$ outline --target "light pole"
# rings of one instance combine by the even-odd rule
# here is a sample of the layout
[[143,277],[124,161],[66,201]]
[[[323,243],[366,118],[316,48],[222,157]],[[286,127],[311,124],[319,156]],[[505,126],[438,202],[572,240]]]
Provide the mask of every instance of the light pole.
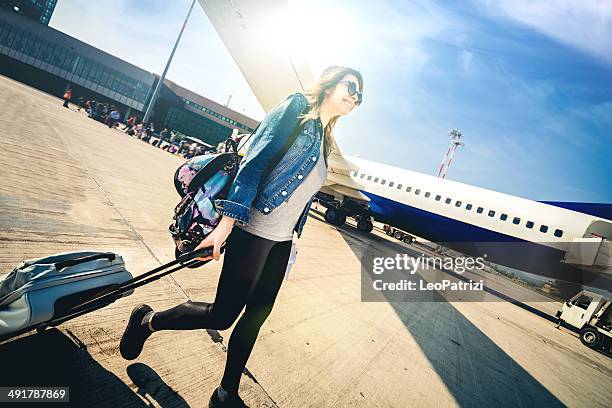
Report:
[[[437,177],[445,178],[446,172],[450,166],[454,154],[457,148],[464,145],[464,143],[460,141],[462,134],[459,129],[454,129],[449,132],[449,136],[451,137],[451,141],[447,151],[443,158],[443,160],[438,172]],[[448,162],[446,161],[448,157]]]
[[152,113],[152,111],[159,93],[160,89],[170,65],[175,52],[177,48],[193,8],[196,1],[197,0],[193,0],[190,7],[177,38],[171,53],[165,67],[163,72],[155,88],[144,115],[143,119],[143,123],[147,124]]

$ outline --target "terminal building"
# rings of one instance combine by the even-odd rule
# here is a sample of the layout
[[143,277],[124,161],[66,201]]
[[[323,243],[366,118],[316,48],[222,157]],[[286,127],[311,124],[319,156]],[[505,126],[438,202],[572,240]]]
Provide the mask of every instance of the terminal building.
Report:
[[[0,74],[4,75],[61,98],[68,88],[72,89],[74,103],[80,97],[114,105],[119,108],[125,118],[134,113],[141,119],[160,77],[41,23],[41,21],[4,8],[0,8]],[[212,146],[230,137],[235,128],[240,133],[249,133],[258,125],[256,121],[165,79],[150,120],[157,130],[166,127],[185,135],[195,137]]]
[[28,18],[38,21],[43,24],[48,25],[57,3],[57,0],[0,0],[0,7],[20,14]]

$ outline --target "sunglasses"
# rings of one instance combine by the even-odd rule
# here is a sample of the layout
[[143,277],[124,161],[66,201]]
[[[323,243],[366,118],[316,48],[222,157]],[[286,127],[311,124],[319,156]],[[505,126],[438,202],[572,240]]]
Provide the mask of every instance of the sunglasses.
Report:
[[349,96],[353,96],[357,95],[357,99],[355,103],[356,106],[359,106],[362,102],[362,92],[358,92],[358,87],[356,83],[352,81],[348,80],[341,80],[343,81],[339,81],[339,83],[346,83]]

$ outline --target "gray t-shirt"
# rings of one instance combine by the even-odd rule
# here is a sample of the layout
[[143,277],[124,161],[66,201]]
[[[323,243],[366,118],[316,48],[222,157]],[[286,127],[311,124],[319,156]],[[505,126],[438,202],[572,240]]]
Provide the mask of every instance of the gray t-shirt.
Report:
[[319,191],[327,176],[327,169],[324,158],[323,143],[321,143],[321,149],[319,159],[315,166],[293,193],[288,200],[283,203],[268,214],[263,214],[252,206],[249,211],[249,223],[236,226],[255,235],[274,241],[288,241],[293,239],[293,230],[308,201],[315,193]]

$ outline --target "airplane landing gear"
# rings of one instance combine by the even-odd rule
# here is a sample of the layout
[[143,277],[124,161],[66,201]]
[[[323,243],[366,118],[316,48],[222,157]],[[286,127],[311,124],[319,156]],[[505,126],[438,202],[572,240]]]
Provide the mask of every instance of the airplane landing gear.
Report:
[[325,213],[325,218],[326,222],[336,226],[340,226],[344,224],[346,221],[346,214],[340,210],[333,208],[328,208]]
[[373,225],[371,221],[370,220],[362,218],[358,220],[357,224],[357,228],[361,231],[367,233],[371,232],[373,229]]

